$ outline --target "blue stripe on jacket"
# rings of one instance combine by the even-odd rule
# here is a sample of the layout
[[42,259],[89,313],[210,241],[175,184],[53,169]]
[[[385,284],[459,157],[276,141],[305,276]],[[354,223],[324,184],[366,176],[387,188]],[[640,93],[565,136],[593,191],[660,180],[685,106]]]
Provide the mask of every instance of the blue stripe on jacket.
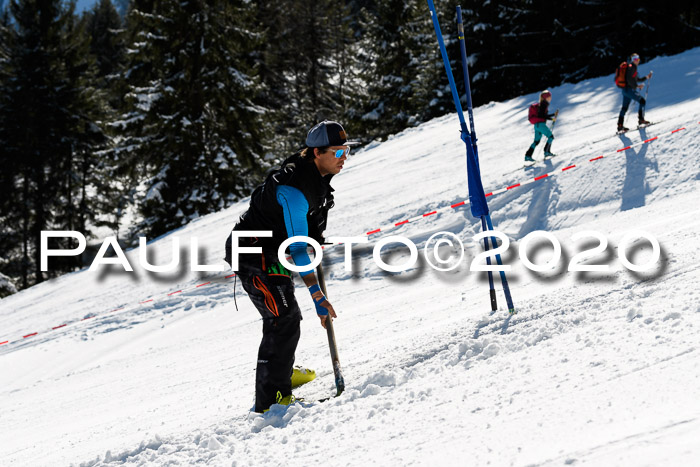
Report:
[[[307,214],[309,209],[309,204],[302,192],[298,189],[287,185],[279,185],[277,189],[276,197],[283,210],[284,220],[288,237],[299,236],[308,236]],[[296,266],[305,266],[312,263],[307,253],[307,243],[303,242],[297,242],[290,245],[290,252]],[[299,272],[302,277],[310,274],[313,270],[303,272]]]

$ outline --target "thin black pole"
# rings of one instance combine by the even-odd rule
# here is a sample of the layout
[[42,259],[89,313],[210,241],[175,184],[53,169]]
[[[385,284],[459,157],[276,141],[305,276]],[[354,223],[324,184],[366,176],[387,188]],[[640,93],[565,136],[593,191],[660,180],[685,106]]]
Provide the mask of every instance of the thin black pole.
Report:
[[[493,275],[492,271],[488,271],[488,276],[490,292],[490,299],[492,311],[497,311],[497,302],[495,289]],[[490,250],[488,237],[484,237],[484,246],[486,252]],[[482,227],[482,231],[488,230],[486,225],[486,221],[483,215],[481,218]],[[491,265],[491,260],[489,256],[487,256],[486,261],[489,266]]]
[[[344,379],[340,365],[337,347],[335,338],[333,325],[331,316],[329,314],[326,319],[325,323],[329,344],[330,353],[335,377],[335,382],[337,391],[336,396],[337,397],[344,391],[345,387]],[[316,269],[317,277],[320,287],[325,296],[328,297],[326,286],[324,273],[322,264],[319,263]]]

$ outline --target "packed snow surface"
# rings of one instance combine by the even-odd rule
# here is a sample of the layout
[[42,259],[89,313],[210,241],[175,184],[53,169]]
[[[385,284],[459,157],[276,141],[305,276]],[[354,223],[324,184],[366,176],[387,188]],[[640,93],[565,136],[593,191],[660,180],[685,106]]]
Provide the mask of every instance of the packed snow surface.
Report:
[[[700,452],[700,205],[700,48],[676,56],[659,58],[639,67],[642,74],[654,69],[646,117],[657,124],[616,137],[615,128],[621,97],[610,76],[552,88],[552,109],[560,108],[551,161],[542,161],[542,142],[533,168],[523,168],[523,156],[534,135],[526,111],[535,94],[474,109],[482,177],[487,193],[547,174],[557,174],[488,198],[494,225],[512,241],[504,259],[517,315],[509,315],[497,273],[498,311],[491,311],[486,273],[468,270],[478,248],[471,238],[482,229],[466,205],[446,210],[371,236],[369,244],[355,246],[352,270],[345,271],[342,247],[324,252],[329,298],[338,312],[335,331],[347,388],[340,397],[316,403],[335,390],[327,339],[299,279],[297,297],[305,315],[296,363],[317,370],[318,378],[295,392],[307,401],[288,407],[274,406],[265,416],[252,413],[256,355],[261,333],[260,316],[238,285],[223,272],[191,272],[190,240],[197,237],[200,264],[222,264],[224,240],[249,200],[198,220],[148,244],[148,257],[154,265],[170,262],[176,237],[183,267],[170,274],[147,273],[139,265],[139,249],[126,252],[135,272],[127,273],[117,266],[75,272],[0,300],[0,343],[0,384],[0,462],[4,465],[349,465],[649,465],[696,465]],[[455,113],[405,131],[356,154],[334,180],[336,204],[330,215],[327,236],[356,236],[466,200],[465,151]],[[551,233],[562,246],[562,257],[554,270],[535,273],[525,268],[518,249],[527,233],[540,230]],[[373,260],[372,247],[389,235],[402,235],[419,246],[419,261],[403,273],[384,273]],[[466,256],[455,271],[438,272],[427,263],[422,250],[431,234],[450,231],[464,241]],[[566,268],[578,253],[598,246],[595,237],[574,238],[585,231],[595,231],[608,242],[603,253],[584,253],[583,263],[609,265],[608,272],[569,272]],[[623,253],[636,265],[653,260],[652,246],[638,232],[653,236],[660,244],[659,261],[646,273],[622,267],[618,245],[630,234]],[[384,250],[383,260],[397,266],[409,260],[408,249],[394,242]],[[553,257],[551,245],[531,243],[527,257],[541,265]],[[635,103],[627,115],[627,125],[636,128]]]

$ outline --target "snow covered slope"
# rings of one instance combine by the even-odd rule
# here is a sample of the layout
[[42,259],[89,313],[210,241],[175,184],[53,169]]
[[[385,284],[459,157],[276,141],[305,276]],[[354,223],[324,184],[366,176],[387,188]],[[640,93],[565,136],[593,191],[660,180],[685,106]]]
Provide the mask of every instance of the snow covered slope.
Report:
[[[499,312],[490,312],[486,274],[468,271],[477,249],[469,239],[481,229],[466,207],[448,208],[466,198],[464,148],[454,114],[405,131],[354,156],[335,180],[336,206],[330,217],[328,235],[357,235],[446,207],[443,211],[371,236],[370,245],[356,248],[352,272],[345,271],[341,249],[326,251],[329,297],[338,312],[336,335],[348,390],[342,396],[324,403],[306,403],[272,410],[263,416],[252,414],[255,363],[262,322],[239,284],[235,309],[233,280],[220,273],[184,272],[162,276],[138,268],[138,250],[126,253],[137,272],[79,271],[0,300],[0,343],[0,383],[0,457],[2,465],[273,465],[346,464],[547,465],[692,465],[700,454],[700,267],[700,207],[700,48],[677,56],[660,58],[640,67],[642,73],[654,70],[647,117],[658,124],[617,138],[613,133],[621,99],[609,76],[553,89],[552,108],[561,108],[553,150],[560,156],[524,170],[522,157],[533,136],[525,114],[535,94],[475,109],[482,175],[487,193],[547,174],[553,175],[489,198],[494,225],[513,241],[505,259],[514,269],[507,274],[518,314],[509,317],[499,285]],[[433,233],[451,231],[465,241],[467,257],[457,270],[440,274],[421,258],[415,267],[398,275],[381,271],[372,259],[372,246],[387,235],[405,235],[421,248]],[[221,264],[223,241],[249,200],[198,220],[148,245],[152,263],[168,262],[177,236],[185,263],[189,263],[189,241],[197,237],[201,263]],[[318,370],[318,379],[296,391],[311,400],[330,394],[334,387],[326,338],[304,289],[296,295],[305,313],[296,362]],[[551,272],[533,273],[518,258],[518,241],[534,230],[547,230],[563,245],[562,266]],[[652,272],[636,273],[619,266],[617,243],[635,228],[651,233],[661,244],[661,262]],[[611,265],[609,273],[566,272],[566,264],[587,242],[572,240],[574,233],[596,230],[610,242],[607,250],[590,262]],[[641,242],[628,256],[639,265],[651,256],[649,244]],[[405,248],[396,248],[384,258],[397,265],[409,257]],[[531,259],[547,262],[551,249],[531,247]],[[628,114],[628,124],[637,118],[634,104]]]

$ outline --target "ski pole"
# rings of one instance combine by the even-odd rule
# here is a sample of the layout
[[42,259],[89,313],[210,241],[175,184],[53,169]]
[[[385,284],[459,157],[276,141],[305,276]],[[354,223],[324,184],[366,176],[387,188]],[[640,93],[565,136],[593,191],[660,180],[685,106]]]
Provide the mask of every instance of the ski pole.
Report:
[[558,108],[555,112],[555,114],[552,121],[552,125],[550,129],[550,131],[554,132],[553,131],[554,127],[557,120],[559,110]]
[[651,73],[651,75],[647,81],[647,84],[645,92],[645,102],[647,101],[648,97],[649,90],[651,79],[653,76],[653,70],[649,73]]
[[[336,397],[340,395],[345,389],[344,379],[340,365],[338,353],[331,316],[328,314],[326,321],[326,327],[329,344],[330,352],[335,379],[336,388],[337,390]],[[320,288],[326,297],[328,297],[325,280],[323,268],[320,262],[317,268],[317,276]]]
[[467,103],[467,107],[470,125],[472,143],[476,152],[476,141],[477,141],[474,122],[469,73],[468,71],[466,51],[465,38],[463,23],[462,19],[461,6],[457,6],[458,36],[460,47],[461,56]]

